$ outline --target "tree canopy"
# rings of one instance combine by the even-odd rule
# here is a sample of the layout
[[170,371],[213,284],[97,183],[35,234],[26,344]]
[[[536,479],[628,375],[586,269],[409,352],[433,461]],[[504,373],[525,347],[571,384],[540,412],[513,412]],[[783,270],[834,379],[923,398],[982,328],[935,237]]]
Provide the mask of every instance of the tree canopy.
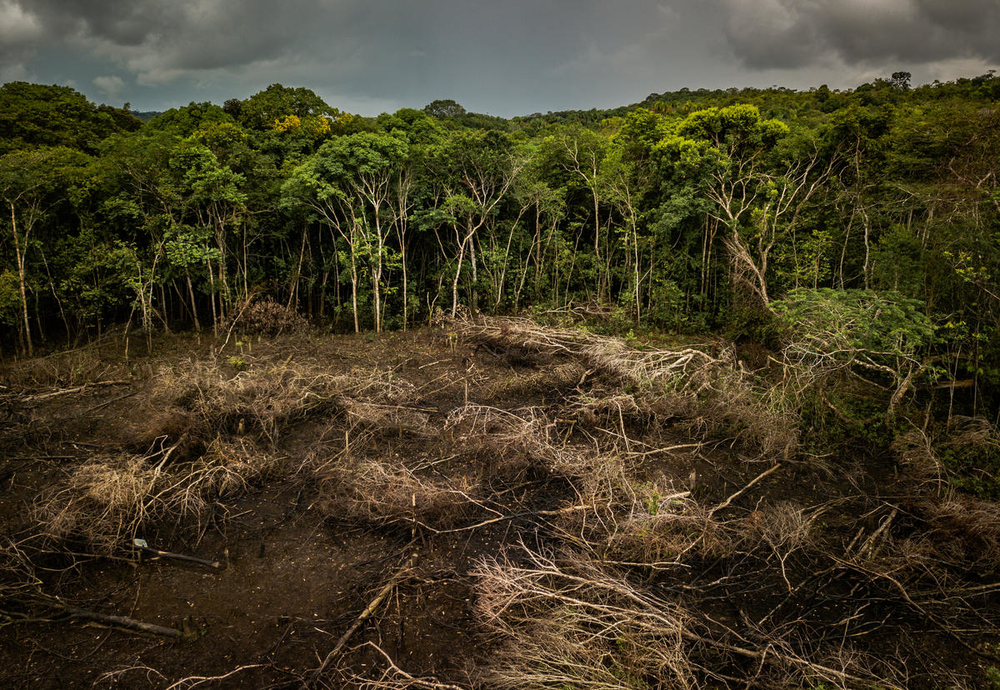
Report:
[[[848,90],[728,89],[651,94],[644,102],[615,109],[538,114],[507,120],[470,112],[450,99],[369,119],[340,112],[309,89],[275,84],[245,100],[188,104],[141,123],[127,110],[94,105],[72,88],[13,82],[0,87],[0,152],[3,156],[5,209],[0,240],[0,316],[9,327],[5,347],[79,337],[109,322],[136,320],[148,327],[216,327],[251,296],[263,292],[338,329],[393,329],[460,307],[495,312],[597,306],[632,327],[701,332],[722,330],[740,339],[811,341],[796,329],[810,323],[815,333],[873,332],[888,316],[908,325],[929,324],[905,356],[920,364],[920,375],[974,379],[972,407],[996,406],[1000,367],[1000,238],[996,230],[1000,217],[1000,80],[991,75],[914,87],[906,71]],[[849,340],[858,351],[883,352],[885,342]]]

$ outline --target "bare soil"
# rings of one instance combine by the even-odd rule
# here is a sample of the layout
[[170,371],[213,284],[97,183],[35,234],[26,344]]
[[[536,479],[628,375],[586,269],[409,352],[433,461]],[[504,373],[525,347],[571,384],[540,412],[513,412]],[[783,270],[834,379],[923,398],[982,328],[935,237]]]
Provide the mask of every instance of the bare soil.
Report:
[[[0,393],[0,686],[13,688],[120,687],[622,688],[691,687],[988,687],[996,652],[998,533],[993,506],[965,500],[910,474],[894,457],[819,457],[803,453],[801,432],[776,413],[753,426],[749,397],[722,398],[695,358],[663,384],[650,364],[635,377],[610,355],[499,323],[488,327],[455,326],[381,335],[332,336],[310,332],[221,343],[193,336],[160,336],[151,355],[115,337],[76,351],[3,365]],[[77,609],[180,630],[177,640],[71,615]],[[546,619],[564,625],[559,661],[529,642],[547,639]],[[217,562],[219,567],[151,555],[133,547],[136,538],[157,549]],[[337,653],[325,659],[387,583],[393,585]],[[726,345],[706,342],[698,351],[716,368]],[[662,606],[684,623],[672,631],[651,613]],[[569,658],[593,668],[577,677],[558,664]],[[124,476],[150,477],[147,493],[128,488]],[[142,510],[114,497],[129,491]]]

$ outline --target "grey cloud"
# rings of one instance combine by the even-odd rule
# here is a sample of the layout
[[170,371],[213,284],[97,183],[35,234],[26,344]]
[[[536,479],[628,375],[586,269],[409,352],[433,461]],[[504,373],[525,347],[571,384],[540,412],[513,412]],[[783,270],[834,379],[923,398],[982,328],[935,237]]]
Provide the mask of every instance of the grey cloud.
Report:
[[996,23],[998,6],[995,0],[916,0],[916,5],[922,13],[931,21],[938,25],[958,32],[976,34],[981,32],[983,19],[990,18]]
[[657,9],[656,0],[627,0],[613,8],[600,0],[508,0],[424,0],[289,0],[278,4],[270,0],[135,0],[126,4],[111,0],[18,0],[11,4],[39,21],[45,28],[45,41],[71,40],[125,65],[147,80],[195,71],[243,67],[276,59],[289,63],[325,63],[334,74],[363,58],[367,67],[400,70],[420,81],[428,69],[456,72],[489,74],[514,69],[518,75],[570,60],[595,44],[605,49],[628,42]]
[[[979,64],[975,57],[998,54],[991,37],[999,33],[997,0],[615,0],[249,0],[0,0],[0,78],[29,75],[42,81],[77,82],[101,98],[115,94],[142,109],[159,109],[193,100],[215,100],[247,96],[275,82],[312,88],[335,106],[375,114],[379,109],[422,105],[437,98],[454,98],[471,110],[507,115],[571,108],[610,107],[642,99],[646,94],[684,87],[709,88],[778,83],[797,86],[840,80],[840,86],[854,86],[863,72],[931,62],[923,72],[939,77],[953,73],[958,64]],[[121,75],[121,92],[106,75]]]
[[125,64],[145,78],[154,80],[185,72],[241,66],[278,57],[295,49],[297,40],[308,42],[318,37],[319,30],[342,16],[340,10],[351,11],[349,5],[313,0],[295,0],[279,3],[261,0],[242,2],[234,0],[136,0],[125,4],[110,0],[84,0],[71,5],[57,0],[20,0],[20,7],[45,27],[45,41],[64,40],[73,41],[102,55]]
[[995,40],[1000,23],[1000,4],[988,0],[786,0],[722,0],[721,5],[728,15],[726,34],[731,52],[747,66],[756,69],[801,67],[831,60],[839,60],[852,65],[891,61],[914,65],[959,58],[1000,59],[1000,43]]
[[[16,7],[45,29],[40,48],[60,42],[104,64],[96,74],[124,72],[140,87],[161,89],[186,82],[234,95],[263,88],[271,79],[361,101],[421,104],[440,97],[456,98],[471,108],[509,114],[534,110],[614,104],[666,88],[663,69],[691,45],[676,31],[669,46],[662,41],[669,27],[684,21],[684,12],[699,3],[695,0],[477,0],[272,0],[134,0],[126,5],[113,0],[0,0]],[[697,35],[689,26],[683,34]],[[94,73],[82,81],[93,83]]]
[[120,77],[116,75],[102,75],[93,79],[93,84],[110,98],[114,99],[125,89],[125,81]]
[[43,27],[36,17],[16,3],[0,0],[0,79],[11,80],[24,78],[27,74],[25,63],[34,55],[36,42],[44,35]]

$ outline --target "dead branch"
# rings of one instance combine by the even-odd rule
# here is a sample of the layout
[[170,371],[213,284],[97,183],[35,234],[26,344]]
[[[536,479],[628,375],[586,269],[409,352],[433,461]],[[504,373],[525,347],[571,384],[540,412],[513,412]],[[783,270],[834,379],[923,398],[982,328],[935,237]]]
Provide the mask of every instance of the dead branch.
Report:
[[216,676],[192,676],[181,679],[168,686],[166,690],[175,690],[179,688],[192,688],[205,683],[225,680],[238,673],[251,669],[264,667],[264,664],[252,664],[238,667],[224,674]]
[[131,392],[118,396],[94,406],[85,411],[88,413],[93,412],[101,409],[121,400],[129,398],[137,394],[139,391],[130,391]]
[[383,679],[376,681],[371,680],[357,679],[362,686],[371,690],[385,690],[389,689],[400,690],[406,690],[410,688],[423,688],[427,690],[467,690],[460,686],[448,683],[443,683],[432,679],[418,678],[402,670],[383,649],[373,642],[368,641],[359,646],[367,646],[372,648],[381,655],[389,666],[390,672],[401,678],[401,681]]
[[864,543],[859,551],[859,558],[866,560],[873,558],[878,550],[880,538],[886,533],[899,511],[898,507],[894,507],[890,514],[875,531],[869,537]]
[[99,382],[93,382],[70,388],[53,391],[45,393],[26,396],[21,398],[22,402],[35,402],[54,398],[83,392],[89,388],[106,386],[125,385],[133,383],[133,381],[127,379],[122,380]]
[[318,668],[312,672],[303,687],[309,688],[320,678],[330,663],[337,655],[361,625],[369,618],[406,574],[416,563],[418,555],[415,551],[404,565],[394,573],[359,615],[348,629],[339,639],[331,651],[327,654]]
[[722,503],[715,507],[709,512],[709,516],[713,515],[717,512],[727,507],[737,498],[768,476],[782,467],[782,463],[779,462],[767,470],[757,476],[741,489],[733,494]]
[[182,639],[186,636],[183,631],[176,629],[143,622],[132,618],[108,614],[103,614],[69,606],[66,611],[71,619],[85,620],[104,625],[176,639]]
[[169,552],[146,546],[136,546],[141,552],[152,555],[156,557],[191,562],[207,566],[216,569],[222,568],[222,564],[218,561],[214,561],[184,554]]

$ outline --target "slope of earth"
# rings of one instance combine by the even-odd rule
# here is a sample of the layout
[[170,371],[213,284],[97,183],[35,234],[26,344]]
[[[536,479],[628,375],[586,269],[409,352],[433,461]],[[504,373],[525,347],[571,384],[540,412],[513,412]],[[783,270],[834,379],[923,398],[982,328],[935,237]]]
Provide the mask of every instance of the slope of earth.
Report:
[[807,455],[798,411],[777,395],[774,372],[750,372],[725,343],[647,347],[516,319],[493,319],[384,335],[330,336],[308,331],[222,343],[185,336],[163,336],[150,354],[136,355],[114,338],[78,350],[3,366],[0,399],[0,682],[11,688],[113,687],[622,688],[777,687],[987,687],[995,671],[1000,514],[994,505],[951,496],[895,459]]

